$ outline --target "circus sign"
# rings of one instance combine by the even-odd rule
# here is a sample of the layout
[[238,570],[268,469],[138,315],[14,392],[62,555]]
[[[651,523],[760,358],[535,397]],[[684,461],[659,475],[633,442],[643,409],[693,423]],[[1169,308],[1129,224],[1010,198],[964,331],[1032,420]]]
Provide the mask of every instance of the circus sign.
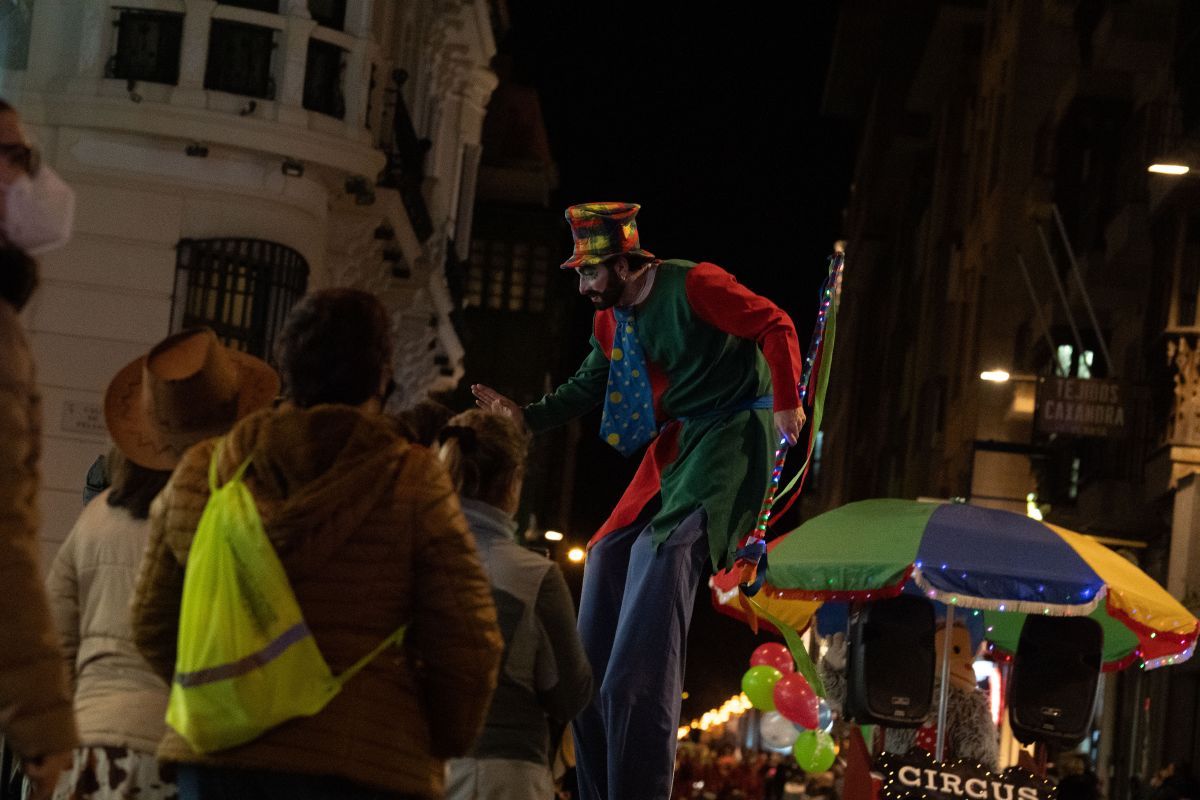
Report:
[[938,762],[926,752],[914,749],[905,755],[883,753],[875,760],[873,771],[880,779],[879,796],[884,800],[1056,800],[1057,789],[1051,782],[1019,767],[1011,767],[1003,772],[993,773],[978,763],[966,759],[953,762]]

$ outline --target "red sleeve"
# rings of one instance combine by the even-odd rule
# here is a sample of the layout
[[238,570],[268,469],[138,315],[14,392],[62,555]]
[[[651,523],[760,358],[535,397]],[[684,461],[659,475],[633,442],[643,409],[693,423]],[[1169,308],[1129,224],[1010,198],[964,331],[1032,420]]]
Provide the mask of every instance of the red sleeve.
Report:
[[711,263],[699,263],[688,272],[685,285],[688,300],[695,313],[706,322],[731,335],[755,341],[762,351],[771,373],[774,396],[774,411],[788,410],[800,407],[798,384],[802,374],[802,363],[796,331],[788,315],[771,302],[741,286],[731,274]]

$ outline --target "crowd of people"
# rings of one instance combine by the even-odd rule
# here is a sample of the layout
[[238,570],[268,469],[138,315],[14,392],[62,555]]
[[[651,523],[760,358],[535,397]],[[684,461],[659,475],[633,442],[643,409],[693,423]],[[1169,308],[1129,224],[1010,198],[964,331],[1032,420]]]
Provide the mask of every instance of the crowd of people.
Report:
[[[227,346],[207,327],[175,332],[117,372],[104,390],[104,417],[114,448],[86,475],[83,509],[42,580],[37,517],[40,408],[31,353],[17,315],[37,286],[37,254],[67,241],[73,220],[74,194],[30,144],[16,110],[0,100],[0,561],[6,591],[0,593],[0,733],[20,761],[31,800],[103,798],[551,798],[561,773],[587,799],[670,796],[684,648],[693,600],[708,562],[727,566],[763,494],[777,437],[795,442],[805,421],[796,388],[800,362],[795,332],[787,316],[714,265],[661,261],[639,246],[634,204],[587,204],[567,209],[576,248],[566,264],[597,312],[592,352],[576,376],[537,403],[522,407],[486,386],[472,386],[479,408],[456,414],[427,401],[391,417],[393,341],[386,310],[374,295],[344,287],[311,292],[290,311],[269,362]],[[637,479],[592,545],[578,621],[564,578],[555,563],[520,546],[514,537],[530,436],[604,404],[603,438],[627,456],[650,444]],[[224,654],[249,642],[225,630],[224,601],[188,590],[212,564],[257,638],[244,656],[184,668],[184,658],[223,638]],[[327,693],[303,709],[281,688],[268,703],[241,688],[302,664],[319,664],[329,676]],[[294,606],[297,623],[272,638],[265,633]],[[226,703],[215,716],[202,704],[214,696]],[[721,762],[709,783],[734,774]]]
[[814,775],[807,775],[789,754],[743,751],[729,744],[712,746],[702,743],[690,743],[680,746],[677,754],[675,778],[672,800],[831,800],[834,796],[834,774],[830,772]]

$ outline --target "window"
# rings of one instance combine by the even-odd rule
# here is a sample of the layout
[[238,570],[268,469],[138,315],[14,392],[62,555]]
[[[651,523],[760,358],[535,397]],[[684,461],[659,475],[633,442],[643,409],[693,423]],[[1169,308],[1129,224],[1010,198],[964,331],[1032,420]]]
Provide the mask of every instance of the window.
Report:
[[1186,225],[1186,237],[1179,258],[1176,282],[1176,302],[1175,325],[1179,327],[1188,328],[1197,326],[1197,306],[1200,299],[1200,216],[1189,216]]
[[1005,134],[1005,123],[1006,97],[1002,94],[997,101],[994,114],[991,138],[991,145],[989,161],[988,186],[988,192],[993,191],[998,182],[1001,170],[1001,164],[1003,153],[1003,145]]
[[307,262],[297,251],[280,244],[258,239],[223,238],[198,240],[186,239],[178,243],[175,290],[172,311],[172,331],[203,325],[211,327],[225,344],[263,358],[269,358],[273,351],[274,340],[290,309],[306,290],[308,271]]
[[309,39],[303,101],[304,108],[341,119],[345,114],[345,105],[342,84],[345,51],[334,45],[315,39]]
[[174,85],[178,83],[183,23],[183,14],[136,9],[122,9],[114,24],[117,29],[116,53],[110,63],[110,77],[131,81],[142,81]]
[[1095,352],[1090,349],[1083,349],[1076,358],[1076,348],[1069,344],[1057,345],[1056,360],[1056,374],[1082,379],[1088,379],[1101,376],[1096,375]]
[[213,20],[211,29],[207,65],[204,84],[205,89],[273,100],[275,93],[275,83],[271,76],[271,64],[274,47],[274,31],[270,28],[223,20]]
[[546,245],[496,240],[488,241],[477,238],[473,241],[463,307],[481,307],[503,311],[541,313],[545,311],[547,275],[550,267],[550,251]]
[[338,30],[343,30],[345,25],[346,5],[346,0],[308,0],[308,6],[311,17],[321,26]]
[[279,0],[220,0],[220,4],[260,11],[274,14],[279,12]]
[[32,7],[25,3],[7,2],[0,4],[0,69],[13,70],[25,70],[27,65],[29,41],[32,17]]

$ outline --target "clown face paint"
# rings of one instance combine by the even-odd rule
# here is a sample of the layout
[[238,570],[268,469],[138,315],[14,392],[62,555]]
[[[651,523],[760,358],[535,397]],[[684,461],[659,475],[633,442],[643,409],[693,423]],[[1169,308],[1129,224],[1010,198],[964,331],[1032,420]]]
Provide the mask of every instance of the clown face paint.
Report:
[[611,308],[617,304],[625,288],[625,281],[618,276],[614,270],[604,263],[600,265],[580,267],[578,271],[579,275],[579,293],[589,299],[597,310],[605,310]]

